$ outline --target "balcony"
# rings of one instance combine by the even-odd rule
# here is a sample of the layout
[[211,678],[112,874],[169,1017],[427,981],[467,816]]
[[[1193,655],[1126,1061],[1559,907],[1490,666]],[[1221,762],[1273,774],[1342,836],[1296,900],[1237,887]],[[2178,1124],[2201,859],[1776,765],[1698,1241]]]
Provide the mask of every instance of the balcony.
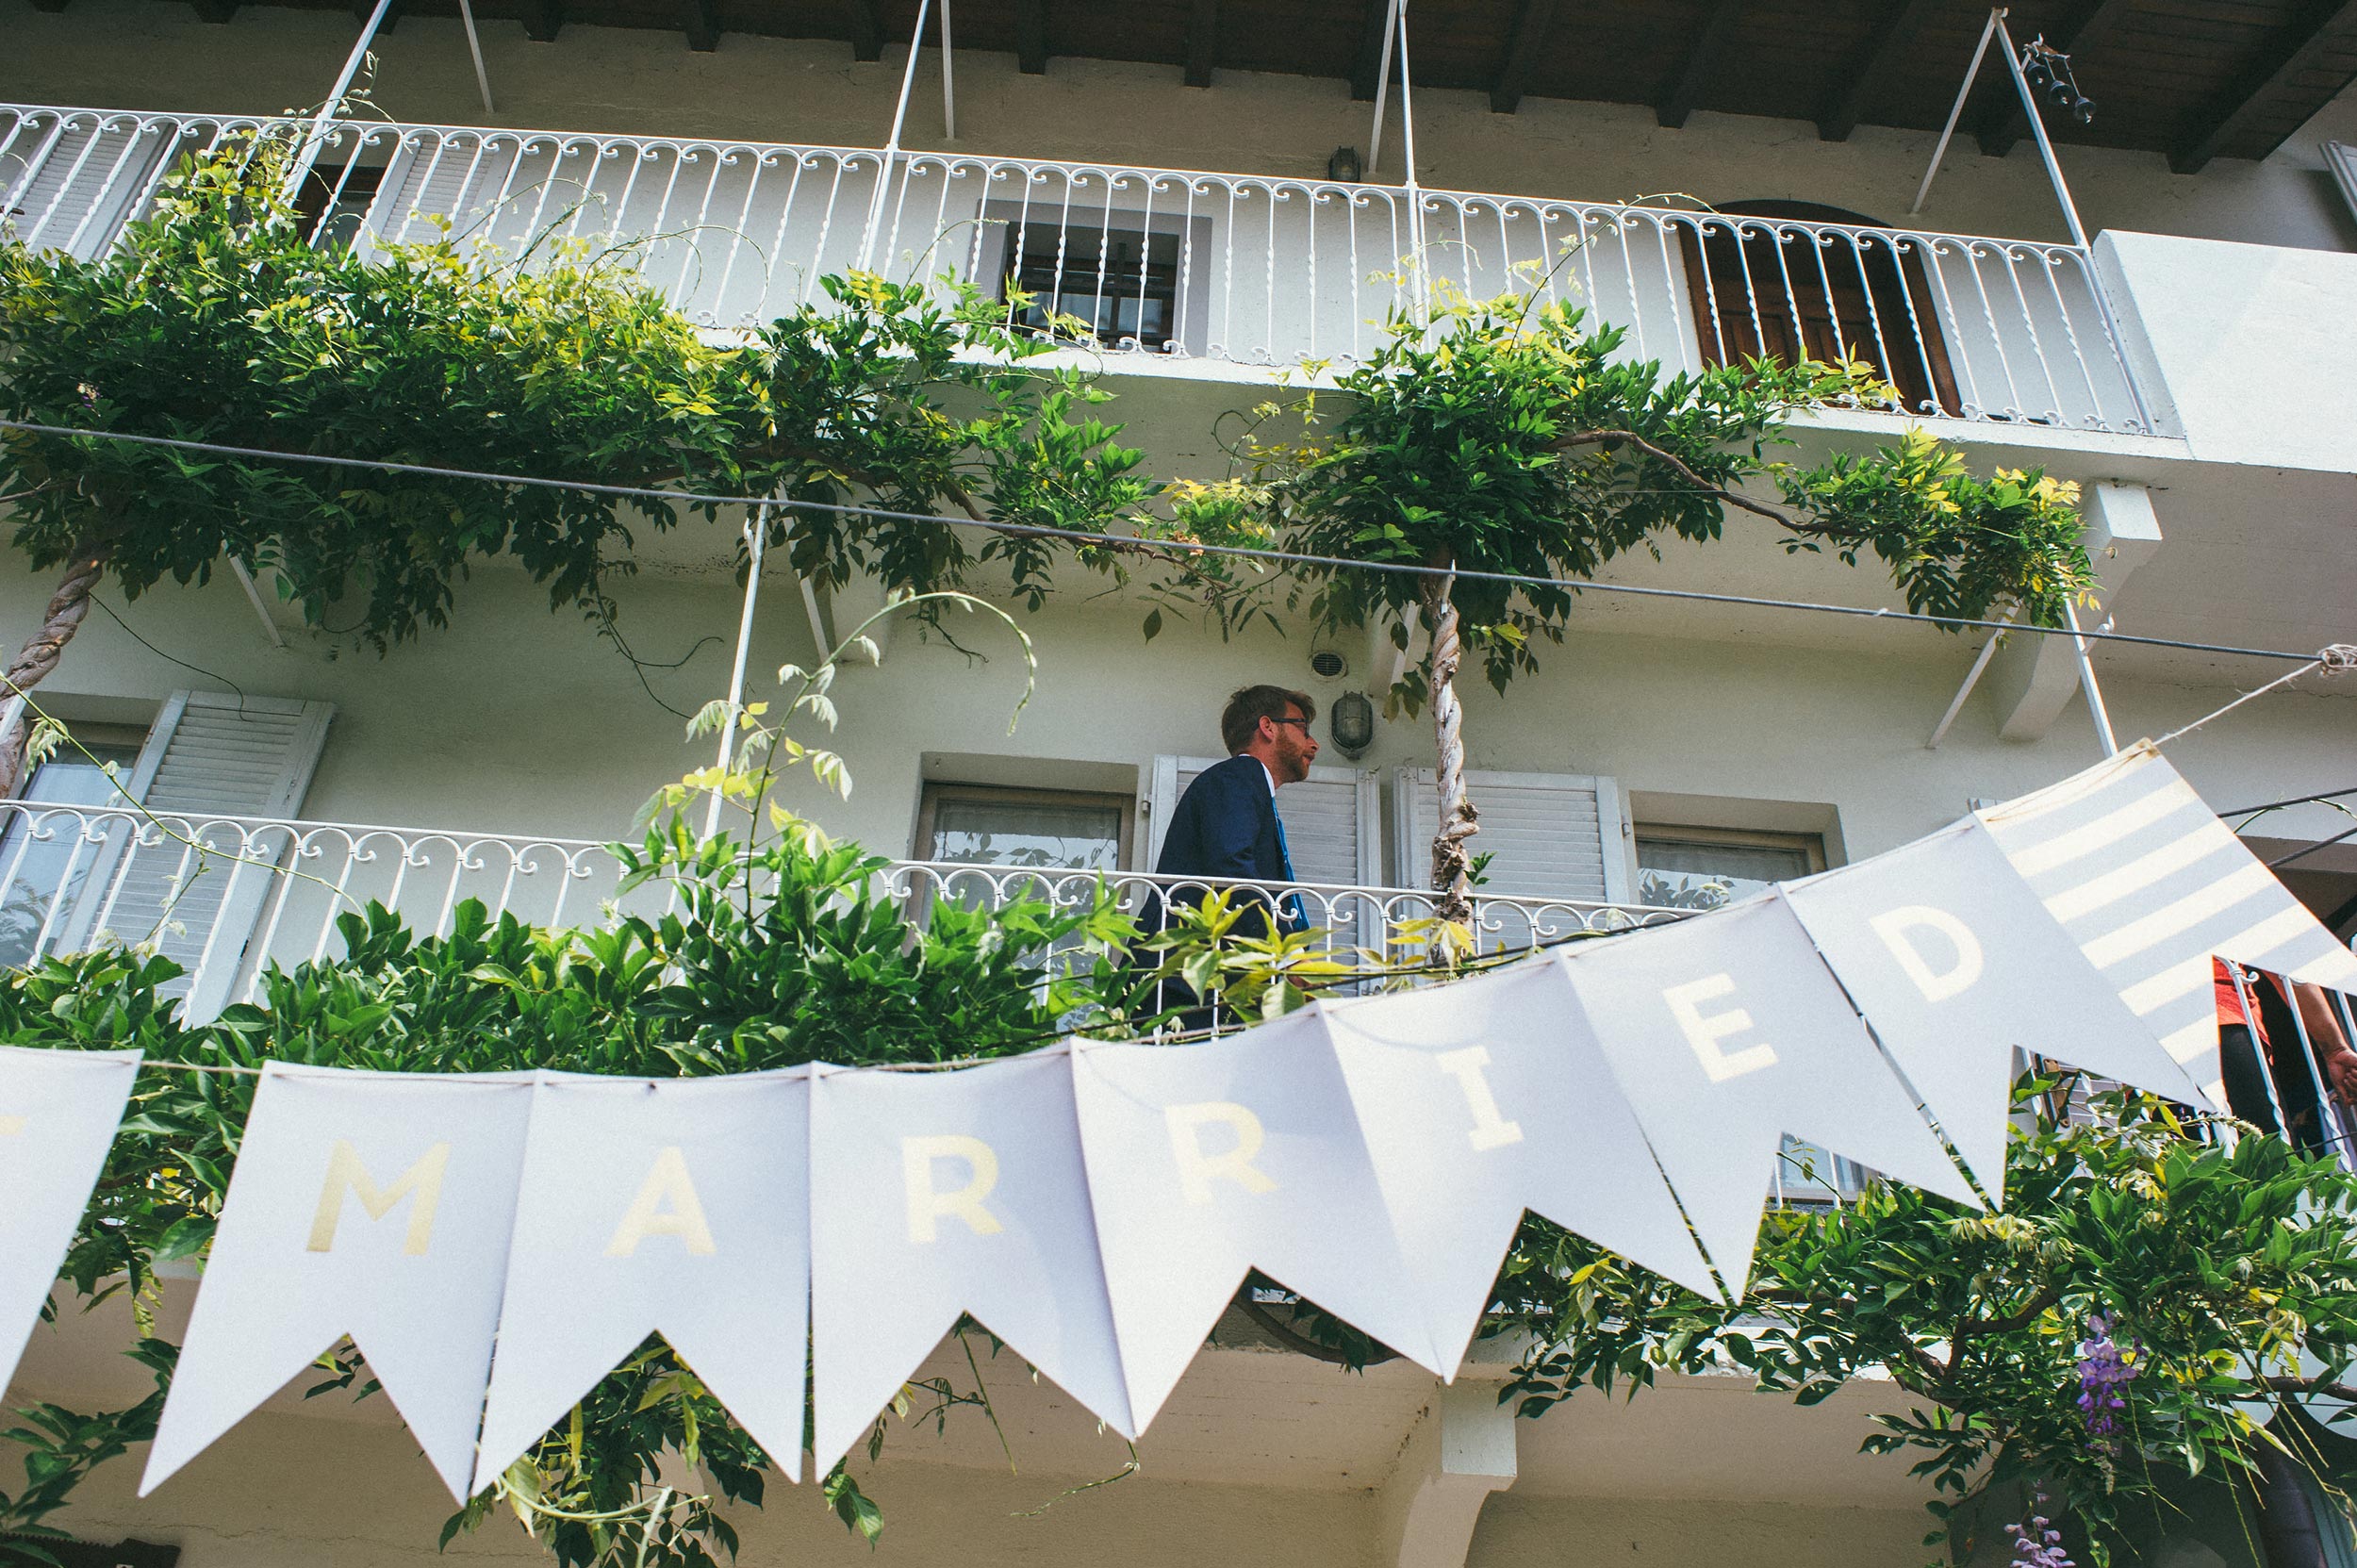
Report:
[[[479,900],[490,914],[550,927],[596,925],[618,913],[661,914],[668,894],[652,883],[617,899],[619,866],[601,844],[586,840],[223,817],[198,817],[0,801],[0,966],[17,966],[113,939],[153,946],[188,971],[169,988],[194,1022],[257,997],[265,969],[342,956],[337,917],[376,901],[401,914],[419,935],[446,934],[461,900]],[[1090,908],[1102,883],[1133,914],[1151,894],[1202,890],[1202,880],[904,860],[882,872],[877,891],[917,922],[940,900],[980,908],[1028,898],[1071,911]],[[1476,895],[1474,926],[1482,949],[1512,949],[1680,918],[1688,912],[1576,900]],[[1273,898],[1298,897],[1310,925],[1325,929],[1337,948],[1380,948],[1402,924],[1431,916],[1433,895],[1407,889],[1284,883],[1249,885]]]
[[[343,122],[324,135],[304,201],[323,241],[370,245],[437,239],[444,220],[462,245],[526,257],[572,247],[627,255],[647,284],[704,327],[727,331],[825,301],[818,279],[860,266],[903,279],[958,278],[1000,300],[1014,282],[1046,306],[1091,324],[1109,360],[1178,374],[1354,362],[1373,351],[1388,315],[1412,314],[1447,289],[1486,296],[1521,284],[1626,331],[1625,354],[1688,371],[1757,356],[1857,356],[1877,366],[1916,417],[2102,432],[2157,433],[2088,252],[2074,246],[1822,223],[1793,215],[1714,213],[1385,186],[935,153]],[[95,257],[148,206],[162,174],[186,156],[248,136],[301,136],[303,122],[0,105],[0,225],[32,246]]]

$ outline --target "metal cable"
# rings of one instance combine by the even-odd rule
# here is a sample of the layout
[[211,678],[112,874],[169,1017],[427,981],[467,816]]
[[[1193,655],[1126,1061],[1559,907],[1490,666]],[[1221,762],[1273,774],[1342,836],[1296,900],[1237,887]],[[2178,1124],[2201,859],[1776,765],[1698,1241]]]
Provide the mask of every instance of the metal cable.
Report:
[[321,455],[0,419],[0,428],[57,437],[96,438],[263,460],[366,470],[510,486],[568,490],[675,503],[758,506],[971,528],[1008,536],[1058,538],[1093,545],[1150,551],[1173,556],[1215,555],[1286,565],[1308,565],[1423,577],[1454,574],[1458,579],[1516,586],[1789,610],[1953,628],[1968,627],[2313,664],[2319,652],[2251,648],[2088,630],[1800,601],[1385,562],[1195,541],[1174,541],[1040,525],[891,510],[868,505],[718,494],[468,470],[424,464]]

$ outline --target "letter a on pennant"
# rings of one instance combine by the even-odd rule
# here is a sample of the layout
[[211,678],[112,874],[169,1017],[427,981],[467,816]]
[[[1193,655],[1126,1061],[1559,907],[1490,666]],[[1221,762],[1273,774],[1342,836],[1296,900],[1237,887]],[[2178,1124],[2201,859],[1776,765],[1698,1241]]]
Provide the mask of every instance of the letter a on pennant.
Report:
[[802,1447],[808,1240],[808,1068],[788,1071],[655,1081],[551,1074],[536,1093],[501,1315],[502,1332],[486,1401],[473,1484],[487,1486],[651,1333],[660,1333],[788,1478],[798,1478]]
[[531,1075],[443,1076],[345,1071],[274,1064],[265,1065],[141,1489],[152,1491],[347,1333],[454,1497],[466,1498],[494,1339],[533,1082]]

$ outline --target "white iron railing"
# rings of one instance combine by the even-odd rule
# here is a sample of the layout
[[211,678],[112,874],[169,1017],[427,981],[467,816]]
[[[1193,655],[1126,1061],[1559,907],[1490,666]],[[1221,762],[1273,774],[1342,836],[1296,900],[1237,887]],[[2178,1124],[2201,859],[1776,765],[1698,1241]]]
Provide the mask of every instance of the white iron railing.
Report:
[[[1737,215],[1273,177],[931,153],[590,134],[338,122],[321,141],[306,204],[334,242],[381,245],[453,235],[465,245],[529,258],[584,250],[623,253],[646,283],[703,326],[734,329],[824,301],[819,279],[863,266],[899,279],[962,281],[1002,300],[1012,280],[1047,306],[1092,324],[1106,353],[1275,366],[1362,359],[1381,338],[1384,321],[1452,288],[1485,297],[1522,282],[1626,333],[1623,353],[1688,371],[1748,358],[1853,355],[1874,364],[1916,415],[2143,433],[2153,430],[2087,253],[2074,246]],[[162,174],[187,155],[249,136],[301,136],[302,121],[0,106],[0,228],[35,247],[97,256],[150,204]]]
[[[236,817],[201,817],[12,801],[0,802],[0,966],[16,966],[114,940],[155,947],[189,972],[173,985],[194,1019],[256,996],[263,970],[343,955],[338,918],[374,900],[399,913],[418,935],[446,935],[461,900],[478,900],[489,913],[544,926],[596,926],[619,912],[661,913],[668,893],[651,883],[617,899],[620,866],[602,845],[584,840]],[[1249,888],[1257,898],[1296,901],[1309,925],[1327,931],[1334,947],[1383,949],[1403,925],[1431,916],[1433,895],[1408,890],[1298,883],[1236,884],[1126,873],[896,861],[882,875],[877,890],[919,921],[940,901],[995,908],[1017,900],[1044,901],[1066,912],[1089,909],[1104,886],[1126,910],[1143,912],[1150,897],[1189,901],[1209,885]],[[1511,949],[1683,917],[1683,912],[1591,902],[1476,895],[1474,926],[1483,950]]]

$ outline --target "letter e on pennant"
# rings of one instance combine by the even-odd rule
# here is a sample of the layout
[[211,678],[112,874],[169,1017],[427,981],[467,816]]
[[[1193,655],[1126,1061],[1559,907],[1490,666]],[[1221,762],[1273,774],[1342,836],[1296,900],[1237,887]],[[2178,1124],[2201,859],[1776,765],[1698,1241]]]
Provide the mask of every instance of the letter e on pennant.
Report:
[[1665,989],[1661,995],[1711,1082],[1722,1082],[1774,1065],[1778,1058],[1772,1047],[1762,1042],[1727,1053],[1719,1044],[1723,1038],[1749,1031],[1755,1027],[1750,1014],[1739,1007],[1705,1015],[1699,1003],[1732,995],[1737,988],[1731,975],[1722,973]]

